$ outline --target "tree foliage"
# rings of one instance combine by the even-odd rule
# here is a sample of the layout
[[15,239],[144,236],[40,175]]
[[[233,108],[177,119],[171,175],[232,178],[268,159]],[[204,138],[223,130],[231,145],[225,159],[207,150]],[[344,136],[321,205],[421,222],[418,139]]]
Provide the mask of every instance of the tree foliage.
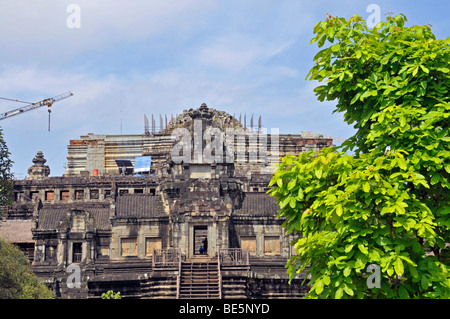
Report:
[[120,291],[119,291],[115,293],[113,292],[115,291],[109,290],[107,292],[102,294],[101,297],[103,299],[121,299],[121,295]]
[[[13,162],[9,159],[10,154],[7,147],[6,143],[3,138],[3,133],[0,127],[0,207],[10,204],[10,200],[13,187],[12,180],[14,175],[11,173],[11,169]],[[1,210],[0,212],[0,218],[1,216]]]
[[12,244],[7,242],[0,238],[0,299],[50,299],[55,298],[55,294],[43,284],[33,272],[29,266],[29,262],[25,255],[17,247]]
[[[450,233],[449,177],[450,171],[449,135],[450,39],[437,40],[428,26],[405,27],[406,16],[389,17],[370,30],[362,18],[356,15],[350,19],[329,16],[314,27],[315,37],[311,40],[321,48],[329,41],[330,45],[314,56],[315,64],[306,78],[325,83],[315,88],[318,100],[337,100],[335,112],[343,112],[345,121],[356,128],[356,133],[339,148],[326,148],[318,152],[312,151],[295,156],[286,156],[280,164],[271,181],[271,195],[277,198],[280,207],[279,216],[286,219],[284,225],[289,233],[299,234],[293,243],[298,254],[289,259],[287,266],[290,277],[309,266],[311,289],[307,296],[326,298],[450,298],[449,258],[446,248]],[[372,264],[379,265],[381,272],[381,287],[370,289],[367,284],[367,267]],[[354,157],[344,153],[349,149],[354,151]]]

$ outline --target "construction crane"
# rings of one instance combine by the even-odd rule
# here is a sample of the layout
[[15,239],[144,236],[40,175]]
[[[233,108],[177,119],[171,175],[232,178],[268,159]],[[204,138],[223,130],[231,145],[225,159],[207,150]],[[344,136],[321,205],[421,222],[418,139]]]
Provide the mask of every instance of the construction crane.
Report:
[[326,138],[330,138],[334,140],[342,143],[346,141],[346,139],[329,135],[327,134],[320,133],[312,131],[301,131],[301,133],[305,133],[306,136],[311,136],[313,134],[319,134]]
[[19,108],[3,113],[0,114],[0,120],[3,120],[22,113],[36,109],[43,106],[48,106],[48,112],[49,116],[48,129],[50,132],[50,118],[51,110],[50,108],[53,104],[54,103],[67,98],[73,95],[73,93],[69,92],[67,92],[51,98],[48,98],[41,101],[29,104]]

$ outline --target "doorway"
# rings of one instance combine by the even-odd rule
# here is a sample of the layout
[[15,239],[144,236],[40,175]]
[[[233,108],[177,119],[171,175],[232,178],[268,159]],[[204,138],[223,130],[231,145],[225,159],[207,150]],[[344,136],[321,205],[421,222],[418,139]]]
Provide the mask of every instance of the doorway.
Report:
[[208,230],[206,225],[201,225],[203,226],[194,226],[194,250],[193,254],[196,255],[207,255],[208,253]]
[[82,243],[73,243],[72,250],[72,262],[75,263],[80,263],[82,260]]

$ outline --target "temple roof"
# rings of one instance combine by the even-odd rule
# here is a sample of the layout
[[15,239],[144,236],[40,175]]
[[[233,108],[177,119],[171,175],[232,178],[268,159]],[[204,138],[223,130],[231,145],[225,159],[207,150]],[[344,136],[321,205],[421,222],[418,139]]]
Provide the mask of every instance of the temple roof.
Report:
[[162,203],[160,197],[149,194],[123,194],[125,195],[118,196],[116,202],[116,217],[121,218],[126,218],[135,217],[140,218],[161,216],[165,216]]
[[276,199],[264,193],[253,193],[249,192],[244,194],[244,199],[240,208],[234,211],[233,215],[253,215],[276,216],[279,209],[279,207],[276,202]]
[[13,243],[27,243],[34,242],[32,239],[32,235],[31,230],[33,222],[32,220],[7,220],[0,223],[0,237],[5,239],[7,241]]
[[[67,215],[73,208],[69,205],[60,206],[58,205],[49,205],[43,207],[39,212],[37,229],[44,230],[48,230],[59,229],[60,222],[65,219]],[[101,229],[110,229],[111,225],[109,220],[110,214],[110,210],[109,205],[106,207],[85,207],[78,209],[88,212],[90,216],[94,219],[94,228]]]

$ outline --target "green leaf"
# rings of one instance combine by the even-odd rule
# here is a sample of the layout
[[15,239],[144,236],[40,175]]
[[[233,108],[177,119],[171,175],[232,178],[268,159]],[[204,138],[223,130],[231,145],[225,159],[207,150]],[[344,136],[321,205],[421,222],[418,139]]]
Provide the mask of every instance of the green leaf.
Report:
[[386,270],[388,271],[386,271],[389,276],[392,276],[394,272],[394,269],[391,267]]
[[338,43],[330,47],[332,52],[338,52],[340,49],[340,44]]
[[291,197],[289,203],[289,204],[291,208],[295,208],[297,203],[296,199],[293,197]]
[[334,224],[338,223],[340,219],[340,215],[339,217],[336,213],[333,213],[331,217],[331,222]]
[[356,261],[355,262],[355,267],[356,269],[360,269],[364,268],[365,264],[365,262],[361,257],[357,257]]
[[316,177],[320,179],[322,176],[322,171],[323,173],[322,168],[318,168],[320,169],[315,170],[315,173]]
[[408,267],[410,272],[413,277],[413,278],[417,278],[419,277],[416,267],[410,264],[408,264]]
[[431,185],[433,185],[439,182],[440,178],[440,174],[437,174],[433,175],[433,176],[430,181]]
[[298,197],[301,201],[304,197],[304,194],[302,189],[303,188],[299,187],[298,192]]
[[397,158],[397,163],[402,170],[407,170],[407,165],[405,160],[403,159],[405,158]]
[[362,244],[358,244],[358,247],[361,252],[366,255],[368,254],[368,248],[366,247]]
[[367,193],[370,191],[370,186],[369,182],[365,182],[363,185],[363,191]]
[[354,245],[355,244],[350,244],[346,246],[345,249],[345,253],[348,253],[353,249]]
[[420,84],[423,89],[426,90],[427,86],[427,82],[425,81],[421,81],[421,83]]
[[280,178],[278,179],[277,180],[277,185],[281,188],[283,186],[283,182],[281,178]]
[[348,295],[353,296],[354,294],[353,290],[351,288],[344,284],[344,290]]
[[429,282],[427,276],[425,275],[424,274],[421,278],[421,286],[423,290],[427,290],[429,286]]
[[399,294],[400,298],[405,299],[409,299],[409,295],[407,290],[404,286],[400,286],[399,290]]
[[335,299],[340,299],[343,295],[343,288],[338,288],[336,291],[335,295]]
[[325,285],[329,285],[331,281],[329,276],[328,275],[324,275],[322,279],[322,280]]
[[315,292],[319,295],[323,292],[324,286],[324,284],[322,280],[317,280],[315,284]]
[[344,213],[343,212],[341,204],[340,204],[336,206],[336,213],[339,217],[340,216]]
[[291,197],[289,196],[285,197],[279,204],[280,208],[284,208],[289,202],[290,204]]
[[429,69],[422,65],[420,65],[420,67],[424,72],[428,74],[429,73]]
[[351,272],[351,268],[348,266],[344,269],[343,273],[345,277],[348,277],[349,276]]
[[297,179],[295,178],[293,178],[288,184],[288,190],[290,190],[295,187],[296,183],[297,183]]
[[356,93],[358,94],[355,94],[350,103],[351,106],[353,104],[360,98],[361,94],[361,93]]
[[327,36],[325,35],[324,35],[319,39],[318,43],[318,47],[322,47],[324,44]]
[[404,271],[404,266],[401,258],[397,258],[395,262],[394,263],[394,268],[395,272],[398,276],[402,276]]
[[334,28],[328,28],[328,30],[326,32],[327,36],[328,36],[330,41],[333,41],[334,40],[335,30]]

